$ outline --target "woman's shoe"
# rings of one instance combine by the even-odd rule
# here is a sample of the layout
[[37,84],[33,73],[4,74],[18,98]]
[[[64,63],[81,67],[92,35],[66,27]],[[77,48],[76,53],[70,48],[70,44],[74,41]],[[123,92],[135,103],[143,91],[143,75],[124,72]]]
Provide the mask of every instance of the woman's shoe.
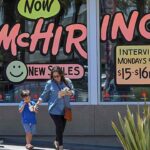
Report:
[[30,149],[34,149],[34,146],[32,145],[30,145]]
[[63,146],[59,146],[59,150],[63,150]]
[[0,139],[0,144],[3,144],[4,142],[4,140],[2,139]]
[[54,147],[55,145],[56,150],[59,150],[59,142],[55,140],[54,143]]

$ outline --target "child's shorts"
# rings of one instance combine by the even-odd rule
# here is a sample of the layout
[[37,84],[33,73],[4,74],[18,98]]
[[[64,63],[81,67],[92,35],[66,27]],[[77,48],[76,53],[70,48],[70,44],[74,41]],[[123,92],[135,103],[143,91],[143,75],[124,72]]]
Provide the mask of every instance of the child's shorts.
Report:
[[26,133],[32,133],[30,134],[35,135],[36,133],[36,124],[33,124],[29,123],[31,124],[24,123],[23,126]]

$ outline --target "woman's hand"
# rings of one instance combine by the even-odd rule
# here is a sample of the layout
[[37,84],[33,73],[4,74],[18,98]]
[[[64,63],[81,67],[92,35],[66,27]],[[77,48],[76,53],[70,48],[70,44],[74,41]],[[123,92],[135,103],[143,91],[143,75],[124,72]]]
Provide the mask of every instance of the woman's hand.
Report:
[[61,98],[65,96],[66,94],[66,92],[64,91],[59,91],[58,93],[58,97]]
[[40,97],[37,102],[34,106],[34,112],[38,112],[39,108],[39,106],[42,102],[43,101]]
[[66,96],[72,96],[73,95],[72,90],[71,92],[70,90],[66,92]]
[[36,103],[34,107],[33,106],[34,112],[38,112],[38,109],[39,107]]

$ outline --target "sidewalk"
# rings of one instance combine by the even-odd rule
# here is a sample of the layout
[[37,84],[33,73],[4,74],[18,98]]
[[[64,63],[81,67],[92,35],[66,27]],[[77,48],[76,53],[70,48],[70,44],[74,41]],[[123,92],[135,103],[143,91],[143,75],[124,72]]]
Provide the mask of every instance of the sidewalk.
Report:
[[[4,148],[0,147],[0,150],[25,150],[27,149],[23,146],[9,145],[5,145],[2,147]],[[35,147],[34,150],[53,150],[55,149],[50,149],[46,148],[42,149],[44,148]]]
[[[123,150],[121,147],[121,146],[116,137],[110,136],[100,136],[94,137],[96,136],[91,137],[85,136],[75,136],[77,137],[66,136],[64,139],[64,144],[65,150]],[[25,150],[24,145],[25,145],[23,137],[5,137],[4,142],[2,146],[5,146],[2,148],[0,148],[0,150]],[[52,140],[53,142],[54,137],[35,137],[33,143],[36,146],[35,150],[54,150],[53,144]]]

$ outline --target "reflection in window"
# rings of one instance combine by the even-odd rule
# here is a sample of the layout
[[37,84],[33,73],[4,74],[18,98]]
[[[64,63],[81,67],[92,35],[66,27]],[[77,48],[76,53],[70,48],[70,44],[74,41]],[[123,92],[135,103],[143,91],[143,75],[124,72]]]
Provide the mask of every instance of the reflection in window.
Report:
[[[114,43],[109,40],[105,42],[100,44],[101,48],[101,76],[101,80],[102,100],[105,102],[116,102],[137,101],[143,101],[145,96],[147,100],[150,100],[150,92],[149,87],[137,87],[116,85],[114,79],[115,75],[114,56],[115,46],[118,45],[127,45],[130,43],[125,42],[119,34],[119,39]],[[114,0],[100,0],[100,19],[101,21],[103,15],[108,14],[110,14],[112,17],[114,13],[118,11],[122,11],[124,15],[126,20],[128,19],[129,15],[132,10],[137,10],[139,11],[141,16],[146,13],[150,13],[150,1],[148,0],[142,1],[144,0]],[[135,44],[149,44],[149,41],[140,38],[136,31],[134,39],[130,44],[134,45]],[[110,29],[108,32],[110,33]]]
[[[85,67],[85,71],[86,71],[85,75],[82,79],[73,81],[76,91],[76,95],[70,100],[77,102],[84,102],[88,101],[88,84],[87,86],[88,81],[87,76],[88,72],[87,65],[87,60],[83,59],[80,58],[74,49],[74,52],[70,55],[65,55],[63,51],[64,51],[63,44],[65,42],[64,38],[63,38],[60,44],[60,48],[59,53],[57,56],[52,56],[49,48],[49,54],[46,56],[41,55],[40,50],[43,42],[39,42],[37,48],[36,52],[33,54],[29,54],[25,49],[19,51],[17,58],[12,57],[8,52],[4,52],[0,51],[0,102],[19,102],[20,100],[20,91],[23,89],[30,89],[32,94],[33,99],[38,99],[38,98],[44,87],[46,81],[38,82],[39,81],[33,82],[25,82],[21,84],[15,85],[11,84],[5,79],[5,75],[1,72],[5,72],[6,63],[7,64],[11,61],[16,59],[21,60],[27,63],[37,63],[62,64],[66,63],[69,64],[76,63],[80,64]],[[82,23],[86,25],[87,23],[87,5],[86,0],[60,0],[62,7],[60,14],[55,18],[47,20],[46,19],[44,23],[45,23],[43,28],[49,23],[54,22],[56,27],[59,25],[66,26],[70,24],[77,23]],[[17,10],[15,10],[16,8],[16,4],[19,0],[10,0],[12,1],[4,0],[6,1],[0,0],[0,24],[9,23],[12,27],[16,22],[20,22],[22,25],[22,32],[27,32],[31,33],[33,29],[35,22],[26,20],[18,14]],[[83,42],[83,46],[87,51],[87,41]],[[63,37],[65,37],[67,33],[63,33]],[[81,33],[76,32],[76,36]]]

